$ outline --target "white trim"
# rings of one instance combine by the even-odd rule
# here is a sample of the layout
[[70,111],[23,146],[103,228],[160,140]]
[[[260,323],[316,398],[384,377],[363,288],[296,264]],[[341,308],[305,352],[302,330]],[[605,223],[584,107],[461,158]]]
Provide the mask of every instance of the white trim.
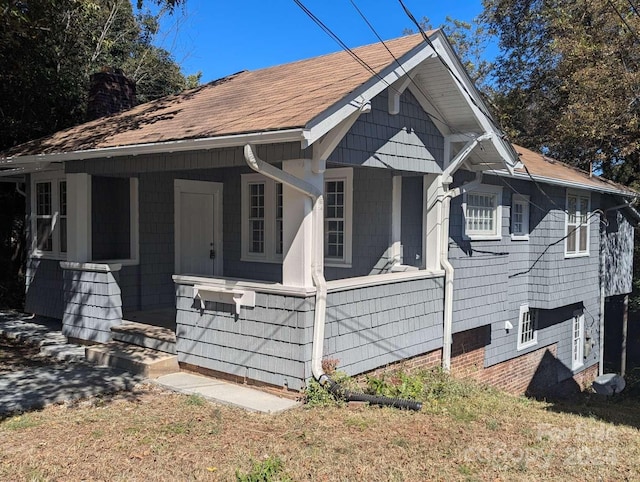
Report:
[[264,144],[294,142],[305,142],[307,135],[306,130],[298,128],[275,131],[256,132],[244,134],[173,141],[138,144],[106,148],[100,148],[68,152],[19,156],[0,159],[0,167],[22,166],[43,161],[58,162],[99,158],[105,158],[160,153],[167,153],[189,151],[215,149],[229,147],[242,146],[248,143],[255,144]]
[[213,269],[214,275],[221,275],[223,268],[223,228],[222,224],[223,208],[222,204],[223,200],[223,184],[215,182],[186,180],[184,179],[174,179],[174,242],[175,246],[174,253],[174,268],[177,273],[181,272],[180,266],[181,244],[180,238],[181,230],[181,193],[185,192],[212,195],[214,206],[214,244],[213,248],[216,252]]
[[[511,240],[514,241],[528,241],[530,233],[530,206],[529,202],[530,196],[513,193],[512,197],[510,218]],[[522,214],[522,218],[523,231],[519,233],[514,233],[514,223],[515,205],[519,204],[523,206]]]
[[140,256],[139,243],[139,181],[137,177],[132,177],[130,180],[130,257],[126,260],[118,260],[119,263],[129,265],[135,265],[139,263]]
[[[581,310],[576,310],[573,314],[571,325],[572,360],[572,370],[574,371],[579,369],[584,366],[584,345],[585,341],[584,320],[584,312]],[[576,322],[578,323],[578,339],[575,338]]]
[[[590,228],[591,222],[590,218],[591,214],[591,194],[573,190],[567,190],[565,198],[565,226],[564,252],[565,258],[571,258],[586,257],[590,256]],[[569,197],[576,197],[576,217],[584,215],[580,210],[580,199],[587,199],[587,203],[586,224],[581,223],[575,223],[571,224],[572,228],[570,228],[569,219]],[[580,251],[580,228],[586,225],[586,250]],[[575,229],[575,251],[568,251],[568,242],[570,229]]]
[[629,191],[623,191],[618,189],[594,186],[572,181],[561,180],[544,176],[536,175],[529,176],[528,174],[524,173],[515,172],[512,174],[504,170],[489,170],[484,173],[502,177],[506,177],[531,181],[531,179],[542,183],[583,190],[606,193],[636,198],[640,197],[640,193]]
[[402,264],[403,260],[402,243],[401,245],[402,236],[401,232],[402,222],[402,187],[403,177],[398,175],[392,177],[392,224],[391,229],[392,233],[391,244],[391,257],[394,264]]
[[[212,286],[229,290],[240,289],[249,289],[259,293],[267,293],[298,297],[311,297],[316,295],[316,288],[295,287],[283,285],[279,283],[259,282],[244,279],[219,277],[213,278],[188,275],[172,275],[175,284]],[[399,282],[422,279],[440,278],[444,276],[444,270],[416,270],[406,272],[390,273],[342,279],[327,282],[327,292],[337,292],[366,287],[379,286]]]
[[122,267],[122,263],[91,263],[69,262],[60,262],[61,269],[66,270],[84,271],[95,272],[114,272],[119,271]]
[[[537,345],[538,319],[538,313],[536,309],[530,308],[528,304],[521,304],[519,310],[518,326],[517,335],[517,352],[531,347]],[[522,334],[524,318],[524,314],[529,314],[533,332],[532,334],[532,338],[529,342],[522,343]]]
[[[67,182],[66,176],[63,170],[51,171],[32,173],[30,180],[30,215],[29,223],[31,231],[31,239],[29,257],[39,259],[65,260],[68,256],[70,235],[69,224],[69,214],[71,205],[69,202],[69,186],[67,183],[67,213],[65,217],[67,218],[67,252],[60,252],[60,239],[58,227],[60,200],[60,182]],[[37,224],[38,216],[37,193],[37,184],[50,183],[51,189],[50,194],[51,214],[49,215],[51,220],[51,235],[52,249],[49,251],[45,251],[38,248],[37,241]]]
[[473,190],[472,195],[485,194],[495,196],[495,228],[492,233],[469,232],[467,229],[467,201],[468,197],[471,193],[467,191],[463,191],[463,200],[462,204],[463,218],[463,239],[472,241],[479,240],[502,240],[502,186],[488,185],[482,184]]

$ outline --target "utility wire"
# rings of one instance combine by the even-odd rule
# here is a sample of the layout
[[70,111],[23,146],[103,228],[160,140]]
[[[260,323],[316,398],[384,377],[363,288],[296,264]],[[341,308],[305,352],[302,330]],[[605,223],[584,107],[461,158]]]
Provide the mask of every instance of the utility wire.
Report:
[[[347,46],[345,42],[341,40],[339,36],[332,31],[329,27],[316,16],[303,4],[301,0],[293,0],[296,5],[322,30],[331,38],[346,52],[357,62],[364,68],[385,84],[390,89],[401,95],[401,93],[395,88],[364,60],[355,52]],[[437,121],[446,126],[453,132],[459,133],[465,135],[464,133],[459,132],[444,120],[430,113],[425,111],[426,115],[433,120]],[[385,48],[389,51],[388,47],[385,43]],[[425,95],[423,91],[420,92]],[[403,71],[406,72],[403,67]]]
[[[621,20],[623,22],[630,34],[640,43],[640,38],[637,33],[633,30],[627,21],[624,17],[619,10],[611,0],[607,0],[607,2],[616,13]],[[636,11],[635,9],[634,7],[634,11]]]
[[631,8],[636,15],[640,17],[640,12],[639,12],[637,7],[633,4],[631,0],[627,0]]
[[[374,27],[357,5],[354,0],[350,0],[351,4],[379,41],[384,47],[396,63],[401,69],[410,81],[425,98],[425,99],[429,100],[429,96],[427,94],[415,80],[411,77],[407,71],[390,49]],[[448,127],[451,132],[466,136],[468,139],[473,140],[473,137],[466,133],[461,132],[454,128],[443,120],[444,116],[435,105],[431,100],[430,102],[442,118],[438,118],[428,113],[426,114],[436,120]]]

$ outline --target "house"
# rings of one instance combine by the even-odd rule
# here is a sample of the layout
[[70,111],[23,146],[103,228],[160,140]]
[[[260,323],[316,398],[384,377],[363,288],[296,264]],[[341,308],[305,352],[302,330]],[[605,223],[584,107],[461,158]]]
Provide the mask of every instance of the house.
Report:
[[342,52],[255,71],[244,71],[188,91],[80,125],[5,151],[0,161],[3,176],[27,176],[31,249],[28,265],[26,311],[61,319],[66,336],[106,344],[125,319],[164,325],[175,332],[177,357],[182,366],[299,391],[312,376],[323,379],[322,358],[334,358],[352,376],[402,361],[411,366],[439,366],[518,392],[588,381],[602,365],[605,298],[631,292],[632,226],[639,218],[629,204],[637,193],[506,142],[441,30],[430,32],[426,43],[418,34],[352,50],[361,62]]

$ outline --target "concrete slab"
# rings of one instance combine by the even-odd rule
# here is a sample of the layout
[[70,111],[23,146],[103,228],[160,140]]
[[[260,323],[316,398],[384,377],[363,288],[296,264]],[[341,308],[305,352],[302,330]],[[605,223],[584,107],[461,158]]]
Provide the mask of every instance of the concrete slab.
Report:
[[189,373],[180,372],[162,376],[153,381],[164,388],[187,394],[197,394],[209,400],[223,404],[234,406],[253,412],[276,413],[297,407],[301,403],[251,388],[223,381]]

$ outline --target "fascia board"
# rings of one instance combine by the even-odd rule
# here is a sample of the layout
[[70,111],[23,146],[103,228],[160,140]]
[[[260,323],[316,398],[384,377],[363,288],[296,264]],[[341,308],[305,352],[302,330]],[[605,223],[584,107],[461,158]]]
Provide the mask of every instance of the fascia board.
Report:
[[425,60],[436,55],[433,49],[427,44],[423,42],[399,58],[397,63],[390,57],[391,65],[387,67],[377,76],[372,74],[372,78],[356,89],[347,96],[324,111],[309,122],[306,127],[308,134],[308,146],[315,142],[355,111],[359,109],[363,102],[367,102],[398,80],[405,76],[410,75],[412,70]]
[[531,181],[532,179],[538,182],[572,188],[619,195],[626,197],[636,198],[640,197],[640,194],[632,191],[623,191],[615,188],[601,187],[570,181],[562,180],[536,175],[531,175],[531,177],[525,173],[514,172],[513,174],[503,170],[493,170],[484,172],[487,174]]
[[258,132],[235,135],[153,143],[139,144],[105,148],[100,148],[60,153],[43,154],[9,157],[11,158],[0,159],[0,167],[18,167],[40,162],[60,162],[100,158],[107,158],[127,156],[134,156],[146,154],[179,152],[234,147],[241,147],[247,144],[266,144],[284,142],[303,142],[305,138],[305,131],[300,128],[275,131]]
[[[453,50],[445,35],[439,30],[432,36],[432,42],[437,53],[443,60],[455,73],[458,80],[452,77],[452,81],[456,88],[467,102],[469,107],[472,111],[478,123],[486,133],[494,133],[492,141],[495,147],[505,161],[505,167],[511,172],[518,161],[516,153],[510,149],[505,141],[501,138],[502,133],[496,129],[492,122],[483,112],[486,112],[489,116],[488,108]],[[481,105],[482,111],[476,104]]]

